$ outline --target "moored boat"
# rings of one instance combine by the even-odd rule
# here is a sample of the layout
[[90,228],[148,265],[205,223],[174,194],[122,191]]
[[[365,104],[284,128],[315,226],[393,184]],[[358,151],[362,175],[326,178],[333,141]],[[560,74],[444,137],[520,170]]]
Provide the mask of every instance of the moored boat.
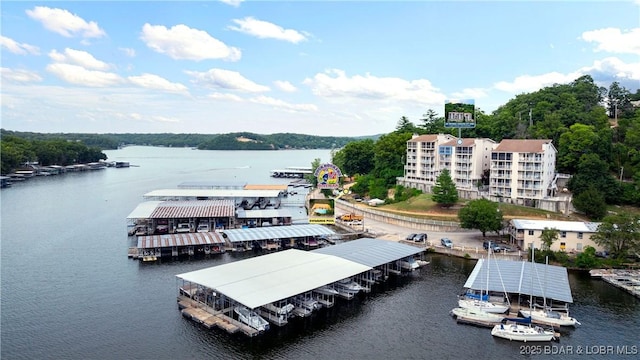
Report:
[[269,329],[269,323],[263,318],[255,312],[245,307],[241,306],[238,306],[233,309],[238,316],[238,317],[241,322],[251,327],[260,332],[265,331]]
[[531,318],[526,318],[524,319],[504,319],[507,320],[512,320],[512,323],[495,325],[491,331],[491,334],[496,337],[507,339],[512,341],[533,342],[545,342],[555,340],[555,333],[551,330],[546,330],[539,326],[531,326]]
[[466,308],[462,308],[458,307],[451,310],[451,315],[457,319],[462,321],[466,321],[475,322],[486,324],[500,324],[504,318],[504,317],[493,313],[489,313],[481,310]]
[[578,320],[568,315],[568,313],[550,310],[551,309],[531,309],[529,310],[520,310],[520,314],[525,317],[531,317],[532,321],[536,322],[536,321],[556,326],[572,326],[574,327],[582,324]]

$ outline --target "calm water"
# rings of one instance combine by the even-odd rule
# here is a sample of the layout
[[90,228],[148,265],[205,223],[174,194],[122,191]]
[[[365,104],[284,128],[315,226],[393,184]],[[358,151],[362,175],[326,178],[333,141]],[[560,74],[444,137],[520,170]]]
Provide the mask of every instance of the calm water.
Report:
[[[493,338],[488,329],[459,325],[448,315],[475,263],[461,259],[433,256],[431,265],[412,276],[387,283],[375,293],[316,314],[312,318],[293,322],[281,329],[272,329],[262,337],[250,339],[203,328],[181,317],[176,304],[176,274],[237,260],[249,255],[224,255],[206,260],[144,264],[127,258],[126,217],[148,191],[175,187],[183,181],[243,182],[252,184],[283,183],[269,177],[269,170],[294,165],[309,166],[313,158],[329,161],[329,151],[225,152],[162,148],[131,147],[107,152],[110,160],[128,161],[140,166],[37,178],[1,191],[1,359],[124,359],[241,358],[330,359],[514,358],[539,349]],[[556,348],[539,348],[543,352],[570,350],[575,354],[579,346],[591,348],[590,352],[612,353],[593,346],[638,346],[640,335],[640,301],[621,291],[581,274],[571,273],[570,278],[574,299],[572,312],[584,326],[564,333],[559,343],[545,344]],[[555,355],[525,355],[532,358],[559,358]]]

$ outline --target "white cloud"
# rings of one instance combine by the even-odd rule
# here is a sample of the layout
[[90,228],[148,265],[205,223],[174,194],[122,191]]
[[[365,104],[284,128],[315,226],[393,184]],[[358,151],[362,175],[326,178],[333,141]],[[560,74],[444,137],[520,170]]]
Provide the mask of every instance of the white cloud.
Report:
[[536,91],[544,87],[553,85],[554,84],[561,84],[571,82],[581,75],[575,72],[570,74],[563,74],[555,72],[545,74],[532,76],[533,75],[524,75],[516,77],[512,82],[502,81],[496,83],[492,86],[498,90],[511,93],[524,93]]
[[207,96],[210,98],[218,100],[228,100],[236,102],[242,102],[245,100],[239,96],[234,94],[224,93],[220,93],[216,92],[209,95]]
[[245,0],[218,0],[221,2],[231,6],[237,7],[241,6],[239,5]]
[[607,76],[611,78],[636,80],[640,80],[640,62],[632,63],[625,63],[621,60],[615,57],[609,57],[604,59],[595,61],[593,65],[588,67],[584,67],[579,70],[580,73],[585,74],[596,73]]
[[244,33],[264,39],[264,38],[268,38],[287,41],[293,43],[298,43],[307,40],[304,34],[292,29],[285,29],[275,24],[250,17],[247,17],[243,19],[235,19],[232,21],[240,27],[232,26],[227,27],[232,30]]
[[5,48],[12,53],[20,55],[25,55],[29,54],[34,55],[39,55],[39,47],[35,46],[24,43],[19,43],[10,38],[4,36],[0,36],[0,47]]
[[81,66],[88,69],[103,70],[107,70],[111,67],[108,64],[102,61],[98,60],[89,53],[88,52],[66,48],[63,53],[59,53],[54,49],[48,54],[51,59],[55,62],[60,63],[73,64]]
[[141,37],[148,47],[159,53],[166,54],[174,59],[182,59],[198,61],[208,59],[220,59],[232,61],[238,61],[241,57],[241,51],[234,47],[230,47],[211,36],[205,31],[194,29],[182,24],[173,26],[169,29],[161,25],[151,25],[147,23],[143,26]]
[[346,76],[345,71],[334,69],[325,72],[316,74],[313,78],[308,78],[304,80],[304,84],[310,86],[314,94],[327,98],[336,98],[353,97],[368,100],[406,101],[418,104],[427,104],[444,103],[445,96],[426,79],[410,80],[389,77],[383,78],[377,77],[367,74],[365,76],[357,75],[350,77]]
[[282,91],[289,92],[293,92],[297,91],[297,88],[292,84],[288,81],[275,80],[274,83],[275,86]]
[[186,71],[186,73],[194,78],[194,82],[200,85],[211,88],[216,88],[246,92],[261,92],[270,91],[269,87],[257,84],[254,82],[244,77],[238,72],[222,69],[216,69],[215,68],[204,72]]
[[488,96],[487,91],[487,89],[479,88],[468,88],[464,89],[460,92],[456,92],[452,93],[452,97],[456,98],[465,99],[477,99],[484,98]]
[[3,80],[21,83],[37,82],[42,81],[42,77],[35,72],[24,70],[16,70],[3,67],[0,70],[1,75]]
[[55,64],[51,64],[46,67],[47,71],[53,74],[59,78],[69,83],[91,87],[100,87],[113,86],[123,83],[123,79],[115,73],[106,72],[94,70],[89,70],[77,65],[57,63]]
[[135,49],[131,48],[119,48],[119,50],[123,52],[126,56],[131,57],[135,57],[136,53]]
[[178,83],[173,83],[157,75],[145,73],[139,76],[131,76],[127,79],[132,83],[141,87],[150,89],[166,91],[171,92],[187,92],[187,87],[182,84]]
[[264,96],[258,96],[253,98],[248,101],[259,104],[272,106],[272,107],[289,111],[317,111],[318,109],[316,105],[312,104],[291,104],[281,100],[270,97]]
[[99,26],[95,21],[87,22],[82,18],[63,9],[45,7],[43,6],[37,6],[32,10],[26,10],[27,15],[33,19],[42,23],[45,28],[66,37],[80,36],[86,38],[97,38],[107,35]]
[[616,28],[604,28],[606,29],[601,29],[584,32],[580,37],[583,41],[596,43],[596,48],[593,50],[597,52],[601,51],[613,53],[626,53],[640,55],[640,28],[635,28],[625,33]]

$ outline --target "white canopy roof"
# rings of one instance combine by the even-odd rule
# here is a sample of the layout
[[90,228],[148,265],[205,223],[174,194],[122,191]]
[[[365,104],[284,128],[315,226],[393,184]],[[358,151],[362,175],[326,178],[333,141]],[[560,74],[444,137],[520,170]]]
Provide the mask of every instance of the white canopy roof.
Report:
[[280,190],[249,190],[227,189],[200,189],[181,188],[177,189],[162,189],[149,192],[142,196],[146,199],[156,199],[179,198],[193,198],[197,197],[208,198],[252,198],[257,198],[261,197],[270,198],[278,198],[281,192]]
[[229,297],[251,309],[306,292],[327,284],[371,270],[370,267],[334,256],[315,253],[293,249],[288,250],[244,260],[177,275],[178,278],[210,288]]

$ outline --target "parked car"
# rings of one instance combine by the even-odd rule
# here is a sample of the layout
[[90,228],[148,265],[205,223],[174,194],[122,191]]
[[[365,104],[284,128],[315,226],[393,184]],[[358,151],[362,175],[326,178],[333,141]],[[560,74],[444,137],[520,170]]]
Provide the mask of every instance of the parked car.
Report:
[[411,234],[409,234],[406,238],[406,240],[412,241],[417,234],[413,233]]
[[175,230],[175,232],[180,233],[186,233],[191,231],[190,225],[187,223],[181,223],[179,224],[178,224]]
[[453,245],[452,241],[448,238],[441,238],[441,243],[444,247],[451,248],[453,247]]
[[489,250],[490,246],[493,252],[499,252],[503,249],[500,246],[490,241],[484,241],[483,243],[483,247],[485,250]]
[[414,241],[417,242],[425,242],[427,239],[427,234],[425,233],[417,233],[413,238]]

